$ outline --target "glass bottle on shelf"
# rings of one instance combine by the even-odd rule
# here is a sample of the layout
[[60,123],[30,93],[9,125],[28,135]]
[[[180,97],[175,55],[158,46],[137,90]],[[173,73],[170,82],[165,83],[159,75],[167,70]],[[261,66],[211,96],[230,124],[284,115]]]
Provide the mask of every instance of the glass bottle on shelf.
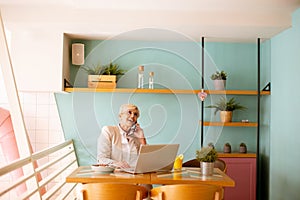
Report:
[[154,89],[154,72],[150,72],[149,75],[149,89]]
[[138,88],[143,88],[144,82],[144,66],[139,66],[138,69]]

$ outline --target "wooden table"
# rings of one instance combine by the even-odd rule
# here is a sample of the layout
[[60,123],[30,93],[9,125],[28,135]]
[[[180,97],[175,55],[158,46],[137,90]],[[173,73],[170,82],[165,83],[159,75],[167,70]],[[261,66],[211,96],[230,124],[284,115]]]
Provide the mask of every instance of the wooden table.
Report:
[[202,183],[216,185],[223,187],[233,187],[235,186],[235,182],[227,175],[219,169],[218,168],[214,168],[214,172],[212,176],[203,176],[200,171],[200,168],[196,168],[188,167],[187,168],[183,168],[183,170],[179,172],[161,172],[151,173],[151,183],[154,184],[198,184]]
[[66,178],[66,182],[79,183],[89,183],[110,182],[117,182],[122,183],[120,182],[129,183],[150,184],[151,184],[151,175],[150,173],[140,174],[131,174],[123,172],[116,170],[112,173],[108,173],[94,172],[91,168],[90,166],[81,166],[78,168],[67,177]]
[[149,184],[197,184],[201,183],[210,184],[216,185],[224,187],[235,187],[235,182],[228,176],[219,169],[215,167],[213,176],[203,176],[200,172],[200,168],[185,168],[180,172],[156,172],[141,174],[135,174],[135,175],[123,172],[116,170],[112,173],[98,173],[93,171],[90,166],[81,166],[73,172],[66,178],[66,182],[79,183],[85,183],[108,182],[124,182],[128,183]]

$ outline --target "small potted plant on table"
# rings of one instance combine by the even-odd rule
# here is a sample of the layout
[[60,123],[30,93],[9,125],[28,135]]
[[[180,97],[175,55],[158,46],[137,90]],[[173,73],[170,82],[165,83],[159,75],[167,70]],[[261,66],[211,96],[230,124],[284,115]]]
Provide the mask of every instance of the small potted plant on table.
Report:
[[197,150],[196,153],[196,158],[200,163],[201,171],[202,175],[209,176],[213,175],[214,163],[218,157],[217,151],[211,146],[207,146],[209,147],[202,147],[201,150]]
[[237,101],[233,98],[231,98],[228,102],[227,99],[225,97],[221,97],[217,103],[216,104],[207,106],[207,108],[215,108],[215,110],[214,114],[216,114],[219,110],[220,112],[220,118],[221,122],[225,123],[226,122],[231,122],[232,120],[232,112],[235,110],[243,110],[247,109],[247,108],[243,106],[236,102]]

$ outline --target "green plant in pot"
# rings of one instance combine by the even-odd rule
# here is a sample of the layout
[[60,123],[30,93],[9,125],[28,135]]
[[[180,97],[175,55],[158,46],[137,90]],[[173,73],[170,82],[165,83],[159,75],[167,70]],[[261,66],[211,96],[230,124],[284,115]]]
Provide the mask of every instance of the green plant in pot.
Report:
[[102,75],[104,72],[104,67],[102,65],[98,64],[99,65],[93,65],[93,67],[83,66],[82,69],[89,75]]
[[196,153],[196,159],[200,162],[201,172],[203,175],[210,176],[213,174],[214,164],[215,160],[216,161],[218,157],[217,151],[211,146],[207,146],[209,147],[202,147],[201,150],[197,150]]
[[104,75],[116,75],[117,77],[117,81],[119,78],[119,77],[125,74],[126,70],[120,69],[118,64],[115,63],[114,65],[111,61],[108,65],[104,66],[103,76]]
[[95,66],[91,67],[82,67],[82,69],[86,71],[88,74],[88,87],[91,88],[102,88],[109,89],[114,88],[116,87],[116,83],[119,79],[121,76],[125,74],[126,70],[120,69],[118,64],[110,62],[109,64],[103,66],[99,64]]
[[214,82],[214,86],[216,90],[224,90],[226,87],[227,74],[226,72],[222,70],[223,71],[217,71],[211,75],[211,78]]
[[224,144],[223,152],[226,153],[231,153],[231,147],[230,142],[229,144],[228,142]]
[[247,148],[246,144],[242,142],[241,144],[240,142],[239,151],[241,153],[247,153]]
[[232,112],[235,110],[243,110],[247,109],[247,108],[241,105],[239,104],[241,103],[236,102],[235,98],[233,97],[227,101],[228,100],[224,97],[221,97],[218,102],[213,105],[210,105],[205,108],[215,108],[215,110],[214,114],[216,114],[219,110],[220,112],[220,118],[221,122],[225,123],[226,122],[231,122],[232,120]]

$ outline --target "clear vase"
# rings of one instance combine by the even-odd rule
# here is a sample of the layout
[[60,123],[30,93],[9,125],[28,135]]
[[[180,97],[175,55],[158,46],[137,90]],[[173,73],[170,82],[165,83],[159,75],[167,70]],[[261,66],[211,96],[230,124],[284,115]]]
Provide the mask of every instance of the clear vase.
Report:
[[149,75],[149,89],[154,89],[154,72],[150,72]]
[[140,88],[143,88],[144,86],[144,66],[139,66],[138,71],[138,86],[136,87]]

